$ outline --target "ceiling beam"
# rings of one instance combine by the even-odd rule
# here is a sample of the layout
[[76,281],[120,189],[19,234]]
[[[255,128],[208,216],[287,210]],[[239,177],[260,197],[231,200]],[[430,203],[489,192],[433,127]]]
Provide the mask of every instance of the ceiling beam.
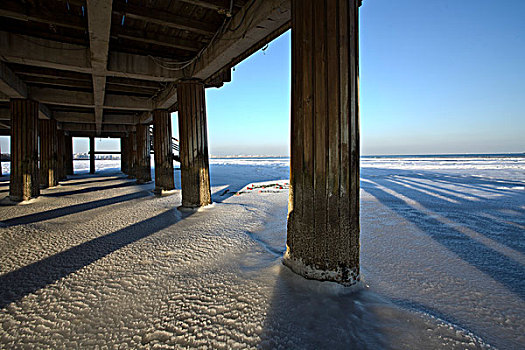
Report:
[[[8,67],[4,63],[0,61],[0,92],[4,95],[9,99],[14,98],[19,98],[23,99],[30,98],[34,98],[28,93],[28,89],[25,83]],[[51,119],[51,112],[45,105],[39,104],[39,119]]]
[[[208,46],[194,63],[184,70],[183,76],[196,78],[205,81],[218,73],[231,67],[258,50],[290,27],[291,13],[291,0],[254,0],[245,6],[233,16],[227,28],[237,28],[233,30],[227,30],[218,36],[212,45]],[[176,86],[174,82],[157,97],[156,109],[171,109],[176,102]]]
[[81,17],[75,16],[73,15],[57,17],[47,11],[43,13],[42,8],[36,9],[29,6],[25,6],[21,1],[3,0],[0,4],[0,17],[3,17],[13,19],[24,22],[33,22],[47,24],[81,31],[85,31],[87,29],[86,25]]
[[111,27],[112,0],[89,0],[87,4],[88,24],[89,32],[92,73],[94,106],[95,110],[96,129],[97,133],[101,132],[106,83],[107,68],[109,49],[109,43]]
[[122,31],[121,31],[116,34],[112,35],[112,38],[119,38],[127,40],[150,44],[160,46],[174,48],[180,50],[188,51],[194,53],[200,50],[205,45],[200,43],[197,41],[192,41],[174,37],[172,36],[167,36],[156,33],[152,35],[145,32],[134,30],[127,29]]
[[124,6],[123,4],[115,4],[114,8],[114,12],[119,15],[124,15],[127,17],[144,21],[149,23],[153,23],[162,26],[191,32],[207,36],[211,36],[216,32],[217,28],[213,25],[206,22],[203,22],[179,16],[175,14],[143,6],[136,6],[128,3]]
[[[211,2],[202,0],[179,0],[182,2],[208,9],[216,11],[220,13],[225,13],[226,10],[229,10],[230,2],[229,0],[223,0],[219,3],[215,2]],[[234,4],[234,6],[236,6],[237,7],[238,6]]]
[[[94,97],[92,92],[73,91],[61,89],[47,88],[29,87],[30,96],[41,103],[45,103],[49,105],[67,106],[70,107],[95,108]],[[150,98],[146,98],[133,96],[106,94],[103,109],[131,111],[149,111],[153,109],[153,104]]]
[[[55,119],[60,122],[74,123],[95,124],[95,113],[84,113],[72,112],[56,111],[54,114]],[[132,125],[136,125],[141,120],[137,114],[105,114],[104,117],[103,124],[113,124]]]
[[[37,67],[48,68],[89,74],[93,74],[90,49],[80,45],[63,43],[50,40],[9,33],[4,31],[0,31],[0,56],[3,61]],[[168,82],[175,81],[183,76],[182,72],[173,70],[162,63],[163,59],[147,56],[117,52],[111,52],[108,57],[107,68],[107,76],[162,82]]]
[[[65,131],[80,132],[88,132],[90,133],[97,132],[96,124],[86,123],[74,123],[62,122],[58,124],[60,128]],[[101,132],[121,132],[123,133],[135,131],[135,126],[133,125],[103,124],[101,128]]]

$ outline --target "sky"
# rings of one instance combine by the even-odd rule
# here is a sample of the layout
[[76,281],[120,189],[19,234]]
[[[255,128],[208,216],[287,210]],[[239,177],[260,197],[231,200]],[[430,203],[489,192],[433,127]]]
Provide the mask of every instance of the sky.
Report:
[[[491,0],[395,0],[365,0],[360,10],[360,69],[361,147],[363,155],[525,152],[525,19],[525,0],[510,0],[495,2]],[[234,68],[231,82],[218,89],[212,88],[206,90],[209,146],[210,155],[289,155],[291,35],[290,30]],[[119,150],[119,145],[117,140],[97,139],[96,150]],[[74,152],[86,152],[88,147],[87,139],[75,140]],[[174,137],[178,136],[177,113],[172,116]],[[0,137],[2,151],[8,148],[6,137]]]

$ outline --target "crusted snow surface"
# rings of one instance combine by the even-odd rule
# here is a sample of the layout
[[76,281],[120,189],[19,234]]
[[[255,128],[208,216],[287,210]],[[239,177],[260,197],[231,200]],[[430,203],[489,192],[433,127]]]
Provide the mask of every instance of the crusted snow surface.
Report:
[[[0,348],[247,348],[280,349],[361,348],[424,349],[447,348],[471,349],[496,347],[519,350],[525,344],[524,273],[524,192],[519,189],[525,179],[522,169],[507,169],[503,177],[498,169],[485,168],[471,174],[458,169],[449,172],[395,168],[363,168],[362,181],[362,274],[364,282],[349,289],[334,283],[302,279],[280,263],[285,250],[287,199],[287,165],[262,163],[244,164],[224,161],[210,166],[214,204],[189,214],[174,209],[181,203],[180,192],[164,198],[152,195],[154,184],[138,185],[114,170],[105,170],[102,175],[76,175],[52,189],[42,190],[42,196],[29,205],[0,207]],[[5,177],[0,179],[0,198],[7,194]],[[272,185],[271,191],[246,190]]]

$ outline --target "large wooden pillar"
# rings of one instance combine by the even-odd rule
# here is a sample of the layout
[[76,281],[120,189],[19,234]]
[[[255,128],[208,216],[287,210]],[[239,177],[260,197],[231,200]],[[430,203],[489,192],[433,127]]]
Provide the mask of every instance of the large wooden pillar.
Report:
[[129,153],[128,144],[129,146],[128,136],[126,136],[120,138],[121,159],[121,172],[125,174],[128,174],[129,170]]
[[10,187],[10,199],[16,201],[29,200],[27,199],[38,197],[40,193],[40,188],[38,162],[38,116],[39,106],[38,102],[24,99],[13,99],[10,101],[11,123],[11,164]]
[[58,184],[57,163],[57,124],[56,120],[39,120],[40,148],[40,185],[44,188],[56,186]]
[[138,183],[145,183],[151,181],[151,167],[150,146],[150,142],[149,125],[137,124],[136,131],[137,162],[136,177]]
[[65,135],[65,165],[66,175],[73,175],[74,173],[73,160],[73,141],[72,137],[67,135],[66,137]]
[[90,137],[89,138],[89,143],[90,149],[89,153],[90,167],[90,174],[94,174],[95,172],[95,144],[94,137],[92,136]]
[[209,174],[207,127],[205,96],[204,86],[202,82],[192,80],[190,81],[184,81],[177,84],[177,99],[179,107],[178,117],[179,121],[181,176],[182,198],[182,207],[193,208],[211,204],[211,196]]
[[155,192],[159,193],[163,190],[168,191],[174,189],[174,174],[172,152],[172,131],[170,113],[166,110],[155,110],[153,113],[153,125],[155,176]]
[[359,280],[359,121],[358,64],[358,0],[292,0],[292,89],[291,170],[287,246],[284,263],[297,273],[312,279],[335,281],[349,286]]

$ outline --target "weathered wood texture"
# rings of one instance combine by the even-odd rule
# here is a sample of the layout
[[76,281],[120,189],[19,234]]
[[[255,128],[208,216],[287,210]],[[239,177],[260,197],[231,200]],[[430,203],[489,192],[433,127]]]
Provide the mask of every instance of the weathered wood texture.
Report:
[[151,169],[150,146],[150,142],[149,125],[143,124],[137,124],[136,129],[137,167],[136,174],[136,178],[138,183],[145,183],[151,181]]
[[172,152],[172,130],[170,114],[167,110],[155,110],[153,113],[153,132],[155,172],[155,191],[172,190],[175,188],[174,181],[174,174]]
[[56,120],[39,120],[40,151],[40,184],[42,188],[53,187],[58,184],[57,163],[57,125]]
[[179,105],[179,124],[181,169],[182,207],[200,207],[211,203],[211,196],[209,176],[209,167],[206,110],[204,85],[199,81],[192,80],[181,82],[177,85],[177,98]]
[[38,197],[40,193],[40,188],[38,162],[38,116],[39,106],[38,102],[25,99],[11,99],[10,103],[11,117],[11,164],[10,187],[10,199],[17,201],[28,200],[28,199]]
[[65,135],[63,130],[57,130],[57,179],[58,181],[63,180],[67,178],[66,170],[65,166],[66,162],[65,145]]
[[129,163],[128,178],[134,178],[136,177],[137,169],[137,137],[136,132],[131,132],[128,137],[128,145]]
[[359,120],[358,65],[358,0],[292,0],[292,114],[291,137],[291,169],[287,247],[284,263],[296,272],[308,278],[334,281],[347,285],[355,283],[359,278]]
[[127,135],[126,137],[122,137],[120,138],[121,152],[121,169],[122,173],[127,174],[128,174],[129,170],[129,141]]
[[89,151],[90,163],[90,174],[94,174],[95,172],[95,141],[93,136],[92,135],[89,139],[90,153]]
[[65,136],[65,165],[66,175],[73,175],[74,173],[73,160],[73,141],[71,136]]

